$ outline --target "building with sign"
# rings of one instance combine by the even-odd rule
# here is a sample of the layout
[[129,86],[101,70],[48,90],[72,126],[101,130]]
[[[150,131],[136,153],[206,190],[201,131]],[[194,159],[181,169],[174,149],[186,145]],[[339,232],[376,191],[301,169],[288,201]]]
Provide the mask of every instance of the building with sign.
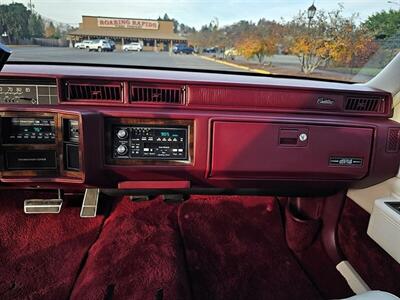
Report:
[[186,38],[180,36],[174,32],[174,25],[172,21],[159,20],[141,19],[117,18],[111,17],[89,16],[82,16],[82,21],[79,25],[79,28],[69,34],[73,43],[85,39],[110,39],[122,46],[123,45],[132,42],[141,42],[144,50],[151,51],[168,51],[175,43],[186,43]]

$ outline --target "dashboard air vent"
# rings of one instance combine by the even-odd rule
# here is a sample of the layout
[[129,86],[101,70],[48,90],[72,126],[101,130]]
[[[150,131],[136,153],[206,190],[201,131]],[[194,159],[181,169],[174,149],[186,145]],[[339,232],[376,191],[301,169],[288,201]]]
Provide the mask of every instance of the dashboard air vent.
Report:
[[122,101],[123,87],[122,83],[118,82],[92,83],[78,82],[66,82],[66,101],[111,101],[120,102]]
[[184,93],[185,90],[183,86],[169,85],[131,85],[130,93],[130,102],[137,103],[157,103],[180,104],[184,104],[185,100]]
[[385,109],[385,99],[380,97],[347,97],[345,104],[345,110],[348,111],[373,112],[378,113],[384,113]]
[[400,141],[400,128],[389,128],[387,142],[386,151],[389,152],[397,152],[399,151]]

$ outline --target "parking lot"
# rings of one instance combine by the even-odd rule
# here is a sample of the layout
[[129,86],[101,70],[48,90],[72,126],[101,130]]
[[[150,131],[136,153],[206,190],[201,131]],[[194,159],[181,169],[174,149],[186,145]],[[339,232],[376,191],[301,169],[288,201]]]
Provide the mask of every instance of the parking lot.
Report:
[[89,52],[85,50],[71,48],[29,47],[20,47],[12,48],[13,52],[9,60],[19,61],[62,62],[91,63],[96,64],[130,65],[135,66],[148,66],[178,68],[200,69],[211,70],[234,71],[244,71],[244,70],[222,64],[191,55],[180,54],[176,55],[165,52],[125,52],[121,51],[107,52]]

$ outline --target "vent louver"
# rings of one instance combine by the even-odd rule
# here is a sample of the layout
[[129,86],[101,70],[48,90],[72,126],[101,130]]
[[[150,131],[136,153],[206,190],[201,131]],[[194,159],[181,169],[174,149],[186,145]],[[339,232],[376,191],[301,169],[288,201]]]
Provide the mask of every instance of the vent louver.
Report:
[[385,100],[384,98],[374,97],[347,97],[345,104],[345,110],[348,111],[373,112],[378,113],[384,113],[385,109]]
[[399,151],[400,135],[400,128],[389,128],[387,140],[386,151],[389,152],[397,152]]
[[86,82],[66,82],[66,100],[75,101],[110,101],[121,102],[123,98],[122,96],[123,92],[123,87],[122,83],[118,82],[84,83]]
[[130,92],[130,102],[137,103],[156,103],[179,104],[184,104],[185,100],[184,93],[185,90],[183,86],[169,85],[131,85]]

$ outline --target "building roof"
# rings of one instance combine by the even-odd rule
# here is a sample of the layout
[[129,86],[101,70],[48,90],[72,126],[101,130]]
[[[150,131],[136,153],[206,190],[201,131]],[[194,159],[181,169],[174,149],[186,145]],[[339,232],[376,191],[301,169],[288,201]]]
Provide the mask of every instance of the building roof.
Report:
[[123,29],[119,28],[104,28],[82,29],[80,28],[76,30],[69,33],[69,35],[76,36],[93,36],[123,38],[140,38],[147,39],[170,40],[187,40],[186,38],[173,33],[166,34],[166,33],[155,31],[142,32],[133,30],[128,30],[124,28]]
[[123,17],[118,17],[102,16],[84,15],[82,15],[82,18],[99,18],[116,19],[128,19],[141,20],[150,21],[167,22],[173,22],[173,20],[156,19],[142,18]]
[[[173,25],[172,21],[142,19],[120,18],[111,17],[89,16],[82,16],[82,23],[80,23],[79,28],[69,33],[70,36],[88,36],[99,37],[122,38],[156,39],[159,40],[173,40],[184,41],[188,39],[173,32]],[[110,19],[116,19],[139,20],[149,21],[160,22],[160,27],[155,30],[151,29],[118,27],[119,26],[113,27],[109,26],[101,27],[99,26],[96,20],[103,19],[101,18]]]

